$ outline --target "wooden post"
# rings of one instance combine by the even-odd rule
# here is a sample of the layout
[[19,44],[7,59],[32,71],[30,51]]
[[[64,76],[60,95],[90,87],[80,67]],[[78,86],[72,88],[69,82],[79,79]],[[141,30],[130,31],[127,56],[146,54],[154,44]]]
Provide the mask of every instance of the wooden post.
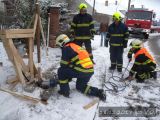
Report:
[[42,62],[41,61],[41,57],[40,44],[40,20],[39,22],[40,10],[39,5],[40,4],[36,3],[36,12],[38,15],[37,25],[36,30],[36,39],[37,47],[37,51],[38,63]]
[[50,13],[48,13],[48,25],[47,38],[47,55],[48,57],[48,52],[49,40],[50,36],[49,38],[50,34]]
[[34,78],[34,74],[33,61],[33,46],[32,48],[33,44],[33,39],[31,38],[29,38],[29,67],[32,80]]

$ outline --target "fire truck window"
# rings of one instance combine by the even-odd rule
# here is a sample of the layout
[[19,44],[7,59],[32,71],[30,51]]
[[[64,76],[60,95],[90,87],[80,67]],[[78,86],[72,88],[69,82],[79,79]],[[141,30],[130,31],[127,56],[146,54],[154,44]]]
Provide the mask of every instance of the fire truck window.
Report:
[[148,12],[144,11],[145,12],[128,12],[127,14],[127,18],[130,19],[138,19],[147,20],[151,20],[152,18],[152,12]]

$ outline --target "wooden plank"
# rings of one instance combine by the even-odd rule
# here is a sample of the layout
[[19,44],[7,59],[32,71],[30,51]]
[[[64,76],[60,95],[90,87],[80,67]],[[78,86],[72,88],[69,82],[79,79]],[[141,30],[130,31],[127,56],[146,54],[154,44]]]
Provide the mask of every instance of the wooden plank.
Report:
[[9,39],[8,42],[10,49],[10,53],[14,54],[11,56],[16,57],[16,59],[18,62],[19,63],[22,65],[22,68],[24,72],[28,72],[29,70],[29,69],[25,64],[22,58],[15,47],[13,43],[12,39]]
[[38,14],[36,14],[35,17],[34,25],[33,30],[34,31],[33,34],[33,39],[34,41],[36,31],[38,20]]
[[14,83],[10,84],[9,89],[9,90],[13,91],[16,86],[19,82],[20,81],[15,81]]
[[25,33],[33,34],[34,30],[32,29],[8,29],[10,30],[6,30],[5,33],[8,34],[27,34]]
[[22,84],[23,85],[25,85],[25,79],[22,73],[22,67],[17,61],[15,57],[14,56],[14,60],[15,66],[14,66],[19,80]]
[[29,67],[31,78],[34,78],[34,67],[33,64],[34,66],[33,61],[33,46],[32,48],[33,44],[33,39],[31,38],[29,38]]
[[2,91],[10,94],[14,96],[18,97],[22,99],[29,100],[35,103],[36,103],[40,102],[44,104],[49,104],[45,101],[41,101],[43,100],[36,98],[26,95],[15,92],[2,88],[0,88],[0,91]]
[[89,109],[90,108],[95,105],[95,104],[99,102],[99,99],[95,99],[83,107],[85,110]]
[[48,50],[49,44],[50,32],[50,13],[48,13],[48,24],[47,37],[47,57],[48,55]]
[[0,34],[0,37],[3,41],[5,39],[5,35]]
[[2,40],[3,44],[4,47],[10,61],[13,63],[13,54],[11,48],[9,44],[9,40],[7,38],[6,40]]
[[41,33],[43,41],[44,46],[46,51],[46,55],[48,55],[47,50],[46,43],[46,39],[44,35],[43,27],[42,24],[41,17],[39,17],[39,21]]
[[2,35],[6,34],[6,30],[0,30],[0,35]]
[[26,33],[22,34],[17,34],[19,33],[15,34],[6,34],[6,38],[10,39],[11,38],[33,38],[33,33],[26,34],[28,33],[24,34]]
[[11,84],[17,81],[18,81],[18,77],[16,75],[16,77],[6,80],[7,85],[8,84]]

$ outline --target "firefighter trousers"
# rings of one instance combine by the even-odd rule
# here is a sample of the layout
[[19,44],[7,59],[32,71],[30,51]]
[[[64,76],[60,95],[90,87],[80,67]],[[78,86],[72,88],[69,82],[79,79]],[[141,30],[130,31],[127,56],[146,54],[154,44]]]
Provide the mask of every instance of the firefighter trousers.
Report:
[[116,68],[117,66],[117,69],[122,69],[123,63],[123,48],[124,50],[123,46],[110,46],[110,56],[111,66],[112,68]]
[[75,70],[71,68],[61,67],[58,69],[58,76],[59,80],[60,90],[62,93],[66,93],[66,91],[68,95],[70,90],[69,83],[70,82],[72,78],[77,78],[76,85],[76,89],[81,92],[87,95],[96,96],[98,96],[98,88],[87,85],[90,79],[93,74],[94,73],[86,73],[78,72]]
[[135,77],[137,80],[137,82],[144,82],[145,79],[154,78],[155,80],[157,76],[157,72],[155,71],[154,71],[156,67],[156,64],[152,66],[146,66],[148,65],[142,66],[140,66],[136,69],[138,69]]

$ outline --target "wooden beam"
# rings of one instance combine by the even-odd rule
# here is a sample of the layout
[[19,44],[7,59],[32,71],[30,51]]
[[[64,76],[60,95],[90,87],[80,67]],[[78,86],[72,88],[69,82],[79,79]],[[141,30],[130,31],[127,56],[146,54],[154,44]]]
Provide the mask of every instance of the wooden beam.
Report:
[[17,81],[18,81],[18,77],[16,75],[16,77],[6,80],[7,85],[8,84],[11,84]]
[[46,51],[46,55],[48,55],[47,50],[46,43],[46,39],[44,35],[43,27],[42,24],[41,17],[39,17],[39,19],[40,23],[39,21],[41,33],[43,41],[44,46]]
[[[17,62],[22,65],[22,68],[24,72],[28,72],[29,70],[27,66],[25,64],[22,58],[15,47],[13,43],[12,39],[7,39],[7,43],[8,41],[7,45],[8,44],[10,49],[10,53],[12,53],[12,57],[17,57],[16,58]],[[14,58],[12,58],[12,59],[13,59]]]
[[45,101],[41,101],[43,100],[36,98],[26,95],[15,92],[13,92],[9,90],[2,88],[0,88],[0,91],[2,91],[10,94],[14,96],[18,97],[22,99],[29,100],[35,103],[36,103],[40,102],[44,104],[49,104]]
[[33,57],[33,39],[31,38],[29,38],[29,67],[31,78],[32,80],[34,77],[34,70]]
[[6,34],[26,34],[33,33],[33,29],[8,29],[10,30],[6,30]]
[[38,18],[38,14],[36,14],[35,17],[34,25],[33,30],[34,30],[33,35],[33,39],[34,41],[36,30]]
[[7,54],[10,61],[13,62],[13,54],[9,44],[8,45],[9,40],[8,39],[4,40],[6,39],[2,39],[3,45]]
[[95,104],[99,102],[99,99],[95,99],[83,107],[85,110],[89,109],[90,108],[95,105]]
[[16,33],[18,34],[7,34],[6,37],[8,39],[12,38],[10,39],[17,38],[32,38],[33,37],[33,33],[27,34],[20,34]]
[[33,33],[33,29],[10,29],[8,30],[0,30],[0,35],[13,34],[20,34]]
[[25,83],[25,79],[22,73],[22,68],[20,67],[22,67],[18,62],[16,59],[16,57],[14,57],[14,59],[15,69],[19,80],[22,84],[23,85],[27,84]]
[[40,10],[39,5],[40,4],[36,3],[36,12],[38,15],[37,23],[36,30],[36,37],[37,51],[37,55],[38,63],[42,62],[41,61],[41,54],[40,41],[40,16],[39,18],[40,14]]

